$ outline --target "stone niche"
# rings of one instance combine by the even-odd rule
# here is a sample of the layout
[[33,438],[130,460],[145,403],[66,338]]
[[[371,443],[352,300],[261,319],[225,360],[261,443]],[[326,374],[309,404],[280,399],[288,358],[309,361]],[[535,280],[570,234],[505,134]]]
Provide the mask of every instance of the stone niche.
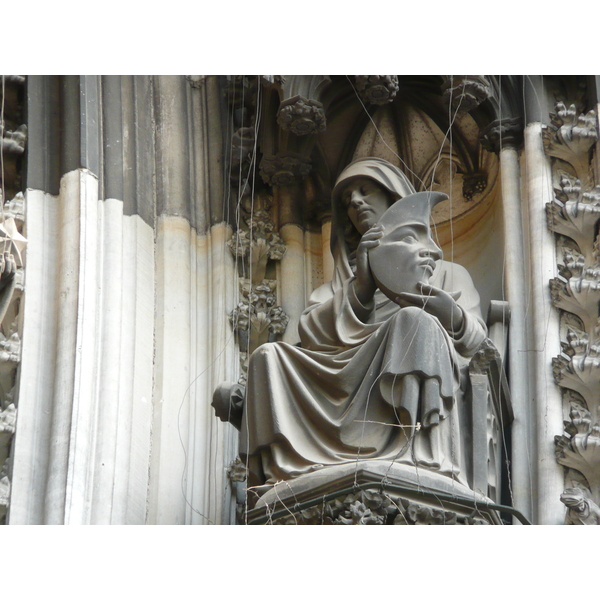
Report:
[[[222,383],[212,401],[218,416],[241,430],[240,459],[230,470],[230,478],[238,490],[239,523],[316,524],[499,524],[522,514],[503,504],[505,440],[513,415],[504,366],[510,308],[503,300],[501,255],[504,243],[499,225],[498,156],[482,148],[480,138],[487,112],[476,113],[487,101],[484,96],[460,108],[440,77],[357,76],[343,77],[229,79],[225,88],[234,105],[232,184],[240,197],[239,228],[228,245],[237,259],[242,301],[229,317],[240,346],[240,378],[236,384]],[[461,474],[444,472],[435,460],[418,460],[405,454],[406,461],[378,455],[311,462],[308,467],[281,423],[288,420],[318,437],[324,432],[318,417],[268,407],[272,401],[281,406],[298,406],[302,397],[323,392],[327,402],[356,393],[342,390],[344,378],[332,378],[302,360],[311,352],[336,354],[355,342],[308,340],[302,315],[307,305],[325,306],[328,288],[356,287],[361,226],[354,221],[354,231],[340,226],[342,194],[338,177],[353,164],[362,165],[384,161],[386,176],[366,175],[390,202],[416,193],[441,192],[448,195],[423,221],[436,263],[431,266],[433,286],[452,296],[450,313],[462,324],[459,332],[427,303],[419,306],[435,318],[426,325],[452,346],[449,362],[456,367],[459,401],[444,400],[431,414],[422,402],[429,392],[415,391],[418,406],[412,420],[397,415],[378,425],[413,428],[408,445],[442,422],[460,421],[460,434],[443,434],[457,456],[446,454],[448,464],[461,463]],[[459,306],[457,291],[468,297],[468,291],[451,288],[455,270],[481,298],[477,306]],[[359,322],[370,323],[377,311],[354,302],[351,292],[347,300]],[[279,457],[290,456],[299,464],[280,468]],[[416,387],[426,385],[416,357]],[[467,327],[472,334],[465,347],[457,341]],[[245,85],[244,106],[234,90]],[[376,423],[357,414],[354,421]],[[259,163],[260,178],[250,165]],[[399,410],[411,411],[398,399]]]

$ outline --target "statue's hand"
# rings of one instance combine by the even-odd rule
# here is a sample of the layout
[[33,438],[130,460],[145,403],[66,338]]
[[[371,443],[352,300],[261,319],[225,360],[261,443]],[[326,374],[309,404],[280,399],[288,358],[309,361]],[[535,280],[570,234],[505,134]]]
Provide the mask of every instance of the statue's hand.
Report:
[[425,283],[419,284],[421,294],[407,293],[403,293],[399,294],[395,301],[402,307],[414,306],[421,307],[430,314],[437,317],[440,322],[445,329],[450,332],[458,332],[462,328],[464,320],[463,312],[455,301],[461,296],[461,292],[447,292],[441,289]]
[[369,229],[362,237],[356,252],[356,279],[354,283],[356,296],[361,303],[366,304],[371,301],[376,291],[377,287],[372,275],[369,263],[368,252],[370,249],[378,246],[383,235],[383,226],[376,224]]

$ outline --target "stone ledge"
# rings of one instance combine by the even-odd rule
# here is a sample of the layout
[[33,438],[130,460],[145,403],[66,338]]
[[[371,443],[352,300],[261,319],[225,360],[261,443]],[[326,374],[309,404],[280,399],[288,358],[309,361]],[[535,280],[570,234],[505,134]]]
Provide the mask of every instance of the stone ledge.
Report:
[[386,461],[369,461],[327,467],[289,481],[279,482],[261,496],[254,508],[246,513],[244,521],[250,524],[503,524],[498,513],[498,508],[507,508],[495,504],[488,498],[447,477],[408,465],[397,464]]

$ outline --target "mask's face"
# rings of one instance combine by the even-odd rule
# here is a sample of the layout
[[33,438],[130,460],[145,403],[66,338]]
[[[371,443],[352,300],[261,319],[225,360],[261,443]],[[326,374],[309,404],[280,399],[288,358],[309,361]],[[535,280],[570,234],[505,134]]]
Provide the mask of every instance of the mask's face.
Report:
[[358,231],[362,235],[371,227],[377,223],[389,207],[391,203],[388,193],[384,190],[375,182],[369,178],[359,178],[352,181],[343,191],[341,197],[341,201],[346,208],[350,219]]
[[384,225],[384,234],[380,241],[380,245],[369,251],[369,260],[375,281],[382,291],[392,299],[402,292],[419,293],[418,283],[428,283],[436,266],[436,260],[440,260],[442,256],[441,250],[431,237],[428,225],[413,221],[394,226]]

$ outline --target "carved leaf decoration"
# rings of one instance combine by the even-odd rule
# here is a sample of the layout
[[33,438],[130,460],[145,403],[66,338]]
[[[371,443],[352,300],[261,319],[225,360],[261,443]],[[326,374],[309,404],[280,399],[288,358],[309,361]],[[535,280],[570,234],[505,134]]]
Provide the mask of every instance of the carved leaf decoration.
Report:
[[11,439],[15,432],[15,428],[17,412],[15,405],[11,403],[7,408],[0,412],[0,448],[9,444]]
[[590,191],[585,192],[581,195],[581,199],[563,201],[557,198],[547,205],[546,209],[549,228],[556,233],[564,235],[574,240],[577,244],[583,255],[592,258],[594,253],[595,231],[597,222],[600,218],[600,186],[596,186]]
[[600,359],[586,354],[580,354],[570,357],[563,354],[553,360],[553,372],[557,383],[562,387],[576,391],[584,398],[589,407],[593,410],[598,406],[598,397],[597,390],[600,383]]
[[570,413],[571,425],[565,425],[565,435],[555,437],[557,460],[563,466],[579,471],[586,479],[595,501],[600,503],[600,425],[592,422],[591,413],[582,407],[572,406]]
[[585,184],[591,183],[589,168],[589,151],[598,138],[598,129],[596,113],[592,110],[585,115],[579,114],[574,104],[568,107],[563,103],[557,103],[555,108],[556,113],[551,116],[551,125],[543,129],[543,139],[546,151],[549,155],[564,161],[571,165],[580,180]]
[[593,330],[597,322],[598,310],[598,290],[600,290],[600,280],[596,279],[576,278],[572,278],[568,280],[560,276],[550,280],[550,290],[553,306],[572,313],[578,316],[584,324],[587,330]]

